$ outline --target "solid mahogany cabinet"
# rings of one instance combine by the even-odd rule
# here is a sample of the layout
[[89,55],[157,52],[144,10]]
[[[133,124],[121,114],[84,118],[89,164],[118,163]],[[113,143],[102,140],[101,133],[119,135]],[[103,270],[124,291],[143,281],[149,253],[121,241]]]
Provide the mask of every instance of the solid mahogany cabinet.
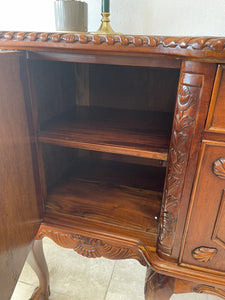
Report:
[[39,277],[40,285],[31,299],[49,299],[49,276],[43,253],[41,238],[49,237],[61,246],[73,249],[85,257],[105,257],[111,259],[136,259],[147,268],[145,291],[146,300],[155,299],[169,299],[173,293],[199,292],[213,294],[225,299],[225,232],[224,228],[225,222],[225,84],[224,80],[225,39],[103,35],[68,33],[42,33],[0,32],[0,172],[1,176],[0,197],[0,231],[1,235],[0,258],[0,286],[3,300],[10,298],[29,251],[29,261]]

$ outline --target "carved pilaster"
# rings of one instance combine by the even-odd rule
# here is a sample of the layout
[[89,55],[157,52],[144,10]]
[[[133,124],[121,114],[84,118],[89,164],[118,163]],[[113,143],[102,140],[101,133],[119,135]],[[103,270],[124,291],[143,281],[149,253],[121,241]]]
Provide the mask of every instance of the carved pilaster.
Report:
[[185,71],[185,66],[183,66],[179,82],[177,100],[175,110],[173,127],[171,139],[170,150],[168,161],[167,175],[165,185],[159,227],[158,251],[166,255],[170,255],[171,254],[174,242],[176,227],[180,201],[182,194],[186,170],[188,162],[190,149],[196,122],[196,117],[198,109],[203,79],[203,74],[193,74]]

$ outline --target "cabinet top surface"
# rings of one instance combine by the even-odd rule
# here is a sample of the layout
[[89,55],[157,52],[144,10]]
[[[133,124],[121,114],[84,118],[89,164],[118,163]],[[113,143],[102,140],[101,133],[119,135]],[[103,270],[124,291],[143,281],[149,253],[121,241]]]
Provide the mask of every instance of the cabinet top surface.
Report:
[[225,62],[225,38],[221,37],[183,37],[153,36],[121,35],[101,35],[85,33],[51,33],[47,32],[43,33],[33,32],[0,32],[0,49],[13,49],[39,51],[50,51],[72,53],[87,52],[96,54],[100,54],[142,56],[168,56],[181,59],[197,59],[212,62]]

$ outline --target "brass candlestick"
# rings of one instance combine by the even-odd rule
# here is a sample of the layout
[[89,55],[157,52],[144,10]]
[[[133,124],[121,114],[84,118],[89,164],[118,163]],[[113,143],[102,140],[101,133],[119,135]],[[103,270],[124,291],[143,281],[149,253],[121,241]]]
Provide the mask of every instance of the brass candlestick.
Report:
[[101,13],[102,17],[101,22],[102,22],[100,27],[96,33],[99,34],[119,34],[115,32],[112,28],[110,24],[110,18],[109,20],[110,13],[108,12],[103,12]]

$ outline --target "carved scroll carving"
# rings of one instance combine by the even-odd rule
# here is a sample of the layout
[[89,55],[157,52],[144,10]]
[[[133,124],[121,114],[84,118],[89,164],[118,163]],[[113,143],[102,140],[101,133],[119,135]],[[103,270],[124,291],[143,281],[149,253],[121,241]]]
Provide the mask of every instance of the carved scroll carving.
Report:
[[198,107],[201,88],[201,83],[204,75],[198,74],[194,74],[194,80],[199,83],[197,87],[194,83],[186,84],[181,80],[189,73],[182,72],[178,90],[177,102],[175,110],[174,121],[171,140],[170,149],[167,172],[167,180],[165,184],[159,227],[158,251],[163,253],[166,255],[170,255],[172,250],[175,234],[179,204],[183,188],[184,178],[188,160],[190,147],[193,135]]
[[197,293],[203,293],[212,295],[217,296],[223,299],[225,299],[225,291],[221,289],[213,287],[214,286],[203,285],[199,285],[195,287],[194,287],[193,291]]
[[211,261],[216,254],[217,254],[218,250],[216,248],[200,247],[198,248],[197,248],[192,251],[192,255],[195,260],[202,262],[207,262]]
[[218,38],[196,37],[173,37],[151,36],[120,35],[102,35],[83,33],[50,33],[42,32],[44,33],[32,32],[4,32],[0,32],[0,40],[12,41],[16,41],[20,42],[23,41],[49,43],[53,42],[56,43],[79,44],[89,44],[100,45],[105,44],[111,46],[115,45],[156,48],[160,47],[167,48],[173,48],[187,49],[196,51],[203,50],[217,51],[221,51],[225,50],[225,38]]
[[213,165],[213,173],[219,178],[225,180],[225,158],[220,158],[214,162]]
[[37,239],[42,239],[43,237],[47,237],[51,238],[54,242],[63,247],[72,249],[81,255],[90,258],[104,257],[106,258],[119,260],[120,259],[134,259],[138,260],[145,267],[146,263],[142,254],[138,247],[133,246],[129,248],[121,246],[113,245],[107,242],[101,241],[103,240],[88,237],[78,234],[65,233],[47,229],[43,229],[38,233]]

